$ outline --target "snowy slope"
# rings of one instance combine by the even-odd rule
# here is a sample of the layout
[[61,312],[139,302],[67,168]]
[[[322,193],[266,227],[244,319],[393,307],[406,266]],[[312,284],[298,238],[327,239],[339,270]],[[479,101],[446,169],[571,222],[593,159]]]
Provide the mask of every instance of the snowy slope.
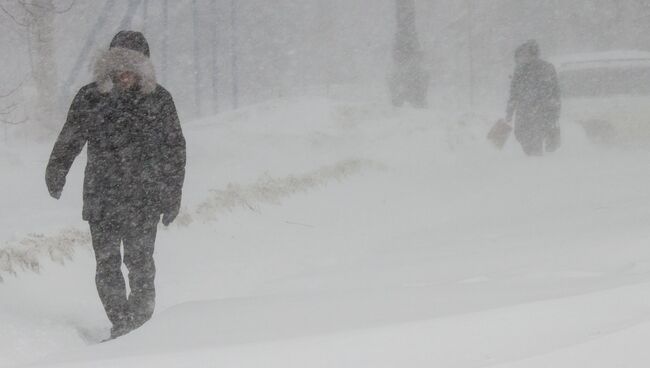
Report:
[[[48,199],[42,177],[49,147],[11,143],[0,159],[4,179],[0,186],[1,227],[0,296],[0,367],[35,362],[35,366],[156,367],[206,366],[325,367],[541,367],[620,366],[645,367],[650,360],[641,342],[650,334],[650,235],[646,227],[650,219],[650,152],[591,147],[575,125],[565,124],[565,148],[558,154],[540,159],[526,159],[512,141],[503,152],[496,152],[483,140],[490,118],[388,108],[380,104],[306,99],[273,102],[183,125],[188,141],[189,164],[183,213],[177,224],[159,233],[156,258],[158,265],[158,303],[156,317],[146,327],[112,343],[92,345],[106,335],[108,325],[93,287],[94,264],[80,213],[82,159],[74,166],[61,202]],[[39,269],[39,274],[20,271],[24,265]]]

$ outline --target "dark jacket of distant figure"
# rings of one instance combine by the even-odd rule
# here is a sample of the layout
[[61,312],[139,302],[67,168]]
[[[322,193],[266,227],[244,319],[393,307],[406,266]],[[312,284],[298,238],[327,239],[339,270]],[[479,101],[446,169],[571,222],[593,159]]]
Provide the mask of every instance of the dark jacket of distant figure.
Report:
[[511,121],[516,112],[515,130],[531,130],[536,131],[554,127],[560,118],[561,102],[560,89],[556,71],[553,65],[536,57],[528,63],[517,66],[511,83],[510,96],[507,112],[507,120]]
[[[75,158],[87,143],[88,153],[83,192],[83,219],[89,221],[110,220],[140,222],[168,213],[177,213],[180,206],[186,160],[185,141],[172,97],[169,92],[156,83],[154,69],[148,57],[136,51],[120,47],[108,50],[98,61],[95,67],[95,82],[81,88],[71,105],[66,122],[54,146],[46,171],[46,183],[51,194],[56,197],[60,195],[66,180],[66,176]],[[113,85],[112,78],[116,71],[133,71],[139,76],[139,83],[133,90],[123,91]]]

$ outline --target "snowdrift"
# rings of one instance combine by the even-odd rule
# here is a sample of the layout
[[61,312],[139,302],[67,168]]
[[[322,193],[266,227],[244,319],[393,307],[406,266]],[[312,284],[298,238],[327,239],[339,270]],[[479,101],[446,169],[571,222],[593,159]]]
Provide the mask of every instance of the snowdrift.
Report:
[[641,343],[650,333],[650,251],[648,247],[650,152],[590,146],[578,126],[564,122],[565,145],[559,153],[539,159],[526,159],[513,140],[499,153],[484,140],[495,117],[388,108],[381,104],[311,99],[275,101],[183,125],[188,142],[188,167],[182,214],[176,224],[159,232],[156,254],[158,303],[155,318],[141,329],[117,341],[96,345],[107,334],[108,324],[94,290],[94,264],[85,225],[80,219],[83,156],[75,163],[61,202],[48,199],[42,176],[50,147],[11,142],[0,159],[3,174],[0,221],[0,367],[32,362],[33,366],[88,367],[184,366],[381,367],[576,367],[647,366],[649,356]]

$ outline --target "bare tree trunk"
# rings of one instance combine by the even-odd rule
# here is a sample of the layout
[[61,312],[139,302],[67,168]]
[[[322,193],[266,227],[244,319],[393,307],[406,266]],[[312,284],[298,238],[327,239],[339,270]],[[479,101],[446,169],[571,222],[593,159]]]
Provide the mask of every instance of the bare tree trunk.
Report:
[[475,55],[475,50],[473,30],[474,24],[474,5],[471,0],[466,0],[467,12],[467,33],[468,53],[469,75],[469,100],[470,108],[475,108],[476,84]]
[[195,79],[195,96],[196,112],[197,116],[200,116],[202,111],[201,100],[201,73],[200,50],[199,38],[200,36],[200,30],[197,0],[193,0],[193,18],[194,40],[193,52],[194,54],[194,63],[195,71],[194,69]]
[[239,106],[239,85],[238,44],[237,13],[237,4],[236,0],[231,0],[231,12],[230,16],[231,20],[231,62],[232,84],[232,100],[233,108],[237,109]]
[[105,4],[99,12],[99,16],[95,24],[89,33],[78,57],[68,77],[63,85],[61,96],[62,96],[61,101],[68,101],[72,93],[73,93],[72,88],[84,64],[87,62],[88,56],[95,45],[97,36],[106,24],[115,4],[115,0],[106,0]]
[[143,14],[142,12],[143,19],[143,24],[142,31],[146,36],[147,34],[148,23],[149,13],[148,15],[149,9],[149,4],[148,0],[144,0],[143,5]]
[[396,9],[397,27],[393,52],[394,68],[390,79],[390,88],[392,97],[392,101],[395,106],[400,106],[406,103],[410,103],[413,107],[423,108],[427,106],[427,100],[429,77],[422,67],[423,56],[416,28],[416,9],[414,0],[396,0]]
[[169,54],[168,56],[169,44],[169,19],[168,4],[168,0],[163,0],[163,24],[162,47],[162,55],[161,68],[162,80],[163,84],[167,84],[169,78],[168,73],[168,62]]
[[616,6],[620,8],[619,12],[620,12],[618,28],[620,31],[616,38],[617,44],[624,43],[625,47],[631,49],[635,49],[640,48],[639,38],[640,34],[638,31],[637,17],[642,14],[641,9],[637,8],[637,4],[630,0],[617,3]]
[[133,19],[137,11],[143,0],[129,0],[129,3],[125,15],[122,20],[120,26],[120,30],[129,30],[132,26]]
[[53,117],[57,111],[57,85],[58,81],[57,68],[55,60],[54,29],[53,23],[54,13],[54,7],[53,0],[31,0],[29,10],[33,15],[32,22],[30,22],[30,41],[32,61],[32,74],[36,89],[37,99],[35,113],[35,119],[41,127],[43,127],[46,133],[54,133],[59,122]]
[[315,53],[319,54],[321,74],[323,79],[322,81],[325,86],[327,96],[330,96],[331,85],[333,78],[333,65],[332,63],[333,57],[332,53],[335,48],[332,32],[334,28],[335,10],[334,5],[328,0],[319,0],[317,9],[319,17],[318,18],[318,35]]
[[218,32],[219,28],[218,15],[217,0],[212,0],[211,3],[212,33],[212,43],[211,47],[212,53],[212,79],[213,101],[213,112],[218,114],[219,110],[219,67],[218,58],[219,36]]

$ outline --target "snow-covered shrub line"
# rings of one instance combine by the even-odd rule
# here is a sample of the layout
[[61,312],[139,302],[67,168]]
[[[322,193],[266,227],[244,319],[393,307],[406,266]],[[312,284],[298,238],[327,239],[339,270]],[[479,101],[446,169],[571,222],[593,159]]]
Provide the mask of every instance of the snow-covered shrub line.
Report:
[[[339,181],[360,172],[365,168],[379,168],[383,166],[373,161],[352,159],[343,161],[333,165],[325,166],[319,169],[300,176],[290,176],[282,178],[274,178],[266,174],[251,185],[230,184],[224,189],[212,190],[208,198],[201,203],[192,211],[184,211],[176,221],[177,226],[188,226],[192,223],[195,216],[205,221],[216,221],[217,215],[232,211],[236,208],[247,208],[255,210],[260,204],[278,204],[280,200],[287,198],[299,192],[305,192],[311,189],[322,186],[331,181]],[[10,243],[0,248],[0,282],[4,281],[1,274],[9,274],[16,275],[18,271],[30,271],[38,273],[41,266],[39,261],[47,257],[62,265],[67,261],[71,261],[77,249],[90,249],[91,239],[89,232],[76,229],[66,229],[55,235],[31,234],[19,241]]]
[[83,248],[88,248],[91,242],[89,232],[76,229],[65,229],[56,235],[48,236],[41,234],[30,234],[25,238],[13,244],[0,248],[0,282],[3,281],[2,277],[2,273],[15,275],[20,270],[28,270],[38,273],[40,270],[40,264],[39,260],[47,257],[55,262],[64,265],[66,260],[71,260],[76,250]]
[[259,204],[277,204],[281,200],[300,192],[305,192],[311,189],[322,186],[331,181],[339,181],[351,175],[359,173],[365,168],[381,168],[380,164],[368,160],[353,159],[326,166],[300,176],[290,176],[282,178],[276,178],[266,175],[257,180],[254,184],[245,186],[231,183],[224,189],[212,190],[208,199],[200,203],[192,215],[185,212],[179,217],[178,226],[186,226],[193,222],[193,215],[205,221],[214,221],[219,214],[231,211],[236,208],[248,208],[255,211]]

